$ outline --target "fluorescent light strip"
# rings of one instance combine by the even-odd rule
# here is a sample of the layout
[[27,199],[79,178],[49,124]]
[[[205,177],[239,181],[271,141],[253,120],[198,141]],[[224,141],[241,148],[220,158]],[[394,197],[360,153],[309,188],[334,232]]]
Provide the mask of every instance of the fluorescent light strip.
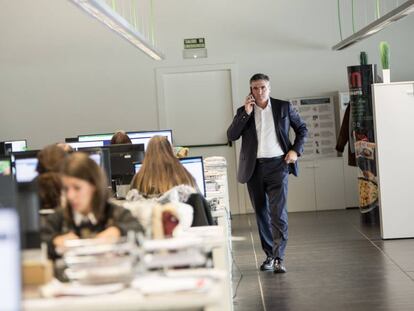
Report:
[[363,28],[354,34],[343,40],[334,46],[333,45],[332,50],[341,50],[346,48],[380,31],[385,28],[389,24],[398,20],[414,12],[414,0],[409,0],[395,9]]
[[163,54],[159,51],[151,44],[121,16],[114,11],[104,2],[99,0],[69,0],[73,3],[104,24],[132,44],[137,47],[150,57],[156,60],[161,60],[164,58]]

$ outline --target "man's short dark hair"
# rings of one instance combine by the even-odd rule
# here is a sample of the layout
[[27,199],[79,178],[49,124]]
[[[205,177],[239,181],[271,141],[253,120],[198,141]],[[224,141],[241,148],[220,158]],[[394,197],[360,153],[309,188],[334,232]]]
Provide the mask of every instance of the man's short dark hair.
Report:
[[266,75],[261,73],[257,73],[253,75],[250,79],[250,83],[254,82],[253,81],[263,80],[268,81],[270,81],[269,77]]

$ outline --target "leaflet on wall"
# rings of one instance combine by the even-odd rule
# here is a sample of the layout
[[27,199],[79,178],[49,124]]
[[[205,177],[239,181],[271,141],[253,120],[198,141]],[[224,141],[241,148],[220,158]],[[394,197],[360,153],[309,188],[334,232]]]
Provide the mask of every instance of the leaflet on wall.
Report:
[[333,98],[331,97],[316,97],[314,98],[299,98],[290,100],[291,104],[300,115],[306,124],[308,129],[308,136],[307,141],[304,145],[304,152],[302,156],[305,159],[310,159],[326,157],[336,156],[335,146],[336,142],[335,122]]

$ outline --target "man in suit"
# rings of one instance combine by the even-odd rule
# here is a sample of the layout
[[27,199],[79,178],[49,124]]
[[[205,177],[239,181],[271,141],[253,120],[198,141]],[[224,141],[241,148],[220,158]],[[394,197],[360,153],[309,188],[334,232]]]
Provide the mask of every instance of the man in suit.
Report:
[[[250,80],[250,93],[247,97],[243,106],[238,109],[232,123],[228,129],[227,134],[229,141],[234,141],[242,137],[242,143],[237,177],[240,183],[247,183],[248,190],[251,202],[254,208],[262,247],[266,255],[266,259],[259,268],[264,271],[274,271],[274,273],[285,273],[286,269],[283,263],[288,236],[287,198],[288,184],[288,176],[291,172],[297,177],[297,158],[302,152],[307,133],[307,129],[305,124],[289,102],[276,99],[270,97],[270,81],[268,76],[263,74],[254,74]],[[290,127],[295,131],[295,139],[292,145],[289,139],[289,131]]]

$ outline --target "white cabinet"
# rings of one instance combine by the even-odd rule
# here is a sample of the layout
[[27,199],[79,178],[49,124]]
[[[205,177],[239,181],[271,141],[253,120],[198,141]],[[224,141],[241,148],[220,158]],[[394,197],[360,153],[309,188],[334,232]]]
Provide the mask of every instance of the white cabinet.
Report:
[[316,211],[315,192],[315,176],[314,161],[301,161],[299,169],[299,178],[289,174],[288,197],[288,212],[307,211]]
[[414,150],[412,137],[414,130],[414,82],[403,82],[405,83],[377,84],[372,85],[374,101],[374,123],[377,147],[377,166],[379,193],[379,203],[381,219],[381,232],[382,238],[414,238],[414,227],[413,222],[414,218],[413,197]]
[[340,209],[345,209],[345,195],[343,159],[338,156],[333,158],[323,158],[315,160],[303,161],[299,161],[300,169],[298,178],[290,175],[289,180],[288,207],[288,212],[309,211],[314,211]]
[[316,210],[322,210],[345,209],[344,179],[343,162],[342,158],[327,158],[325,159],[320,159],[315,161],[315,181],[316,203]]

